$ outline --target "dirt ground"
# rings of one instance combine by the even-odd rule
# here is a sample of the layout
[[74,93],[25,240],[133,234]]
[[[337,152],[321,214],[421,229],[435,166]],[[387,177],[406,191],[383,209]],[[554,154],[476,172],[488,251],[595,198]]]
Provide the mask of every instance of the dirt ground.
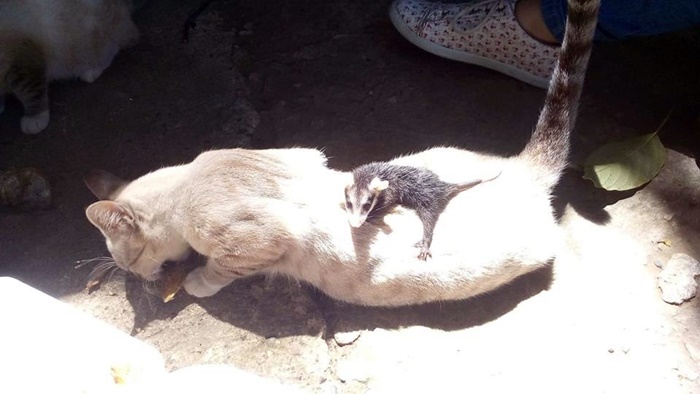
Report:
[[102,237],[85,219],[84,208],[95,200],[81,181],[86,170],[100,167],[128,179],[163,166],[189,161],[203,150],[227,147],[259,148],[301,146],[324,148],[333,167],[345,169],[370,160],[381,160],[439,144],[508,155],[519,151],[527,140],[545,93],[486,69],[436,58],[410,45],[392,28],[387,15],[389,1],[216,0],[201,13],[185,44],[182,39],[184,22],[203,0],[151,0],[135,16],[143,37],[138,45],[119,54],[112,65],[95,83],[61,82],[51,86],[51,125],[38,136],[23,135],[19,129],[20,106],[12,100],[0,120],[0,169],[29,166],[43,168],[54,185],[54,207],[41,213],[0,213],[0,275],[14,276],[157,347],[171,369],[202,363],[227,363],[318,393],[394,392],[400,389],[429,389],[441,392],[500,392],[508,390],[551,392],[629,392],[700,393],[700,301],[696,298],[679,306],[665,303],[656,284],[657,262],[665,263],[676,252],[700,258],[700,171],[694,158],[700,157],[700,36],[698,31],[614,44],[596,44],[590,65],[572,155],[577,164],[602,141],[653,132],[672,108],[674,114],[660,136],[670,152],[662,173],[642,190],[620,193],[598,191],[575,170],[569,172],[557,190],[556,204],[568,242],[551,268],[520,278],[496,292],[470,300],[402,308],[366,308],[333,301],[303,285],[282,279],[251,278],[234,283],[212,298],[199,300],[181,293],[167,305],[151,295],[137,279],[118,275],[89,296],[84,290],[90,265],[75,269],[75,261],[107,254]]

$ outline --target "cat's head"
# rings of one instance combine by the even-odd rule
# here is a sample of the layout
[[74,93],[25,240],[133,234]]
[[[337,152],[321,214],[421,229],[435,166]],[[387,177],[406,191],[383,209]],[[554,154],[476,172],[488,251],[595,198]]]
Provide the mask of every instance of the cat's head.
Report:
[[86,215],[89,221],[102,232],[105,238],[107,247],[117,266],[146,280],[157,280],[164,262],[181,260],[187,257],[189,249],[182,239],[174,236],[168,230],[168,223],[159,223],[163,217],[154,212],[155,206],[143,198],[149,194],[141,193],[137,190],[148,186],[125,181],[105,171],[93,170],[85,178],[85,182],[88,187],[100,200],[86,208]]

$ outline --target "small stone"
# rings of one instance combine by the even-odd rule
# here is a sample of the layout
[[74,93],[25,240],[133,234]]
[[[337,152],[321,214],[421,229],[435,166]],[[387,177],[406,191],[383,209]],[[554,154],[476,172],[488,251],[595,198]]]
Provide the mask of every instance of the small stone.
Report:
[[612,353],[611,354],[615,352],[615,351],[613,348],[609,348],[608,351],[608,353]]
[[660,260],[659,259],[655,259],[654,262],[654,264],[657,268],[662,269],[663,269],[663,262]]
[[674,216],[674,214],[670,213],[672,214],[667,214],[663,216],[664,219],[668,221],[672,220]]
[[333,337],[336,343],[340,346],[344,346],[349,345],[355,342],[361,335],[362,331],[358,331],[344,332],[336,332]]
[[689,255],[682,253],[678,253],[673,255],[669,261],[665,264],[663,269],[658,276],[658,285],[662,292],[662,298],[665,302],[678,305],[694,297],[697,292],[697,283],[694,276],[700,275],[700,263]]

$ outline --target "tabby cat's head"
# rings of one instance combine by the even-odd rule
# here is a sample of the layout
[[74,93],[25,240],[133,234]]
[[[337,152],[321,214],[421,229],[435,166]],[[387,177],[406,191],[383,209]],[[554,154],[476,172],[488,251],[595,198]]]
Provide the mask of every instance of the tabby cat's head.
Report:
[[[117,266],[146,280],[157,280],[164,262],[182,260],[187,256],[189,248],[180,238],[170,236],[167,223],[158,223],[157,216],[152,210],[155,206],[143,200],[143,194],[137,191],[140,185],[124,181],[104,171],[92,171],[85,179],[86,186],[101,200],[89,206],[86,210],[86,215],[90,222],[101,231],[105,238],[107,247]],[[133,199],[134,194],[141,198]]]

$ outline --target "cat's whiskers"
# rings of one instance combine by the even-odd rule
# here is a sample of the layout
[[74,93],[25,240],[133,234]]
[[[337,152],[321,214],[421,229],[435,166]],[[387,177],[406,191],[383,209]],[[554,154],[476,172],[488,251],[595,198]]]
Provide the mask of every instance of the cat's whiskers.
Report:
[[112,262],[115,260],[110,256],[99,256],[101,257],[97,257],[89,259],[77,260],[74,264],[74,269],[78,269],[88,264],[96,262]]
[[104,261],[97,264],[91,271],[89,275],[90,278],[93,279],[99,278],[105,276],[109,271],[114,270],[118,268],[116,262],[112,261]]
[[158,263],[159,265],[157,269],[144,279],[150,281],[157,281],[160,277],[161,272],[163,271],[162,266],[163,266],[163,262],[159,261],[148,255],[146,255],[147,258],[154,262]]
[[117,273],[121,274],[121,273],[125,271],[121,270],[116,264],[114,266],[110,268],[111,270],[110,274],[109,272],[109,276],[106,281],[106,282],[110,282],[114,275]]

